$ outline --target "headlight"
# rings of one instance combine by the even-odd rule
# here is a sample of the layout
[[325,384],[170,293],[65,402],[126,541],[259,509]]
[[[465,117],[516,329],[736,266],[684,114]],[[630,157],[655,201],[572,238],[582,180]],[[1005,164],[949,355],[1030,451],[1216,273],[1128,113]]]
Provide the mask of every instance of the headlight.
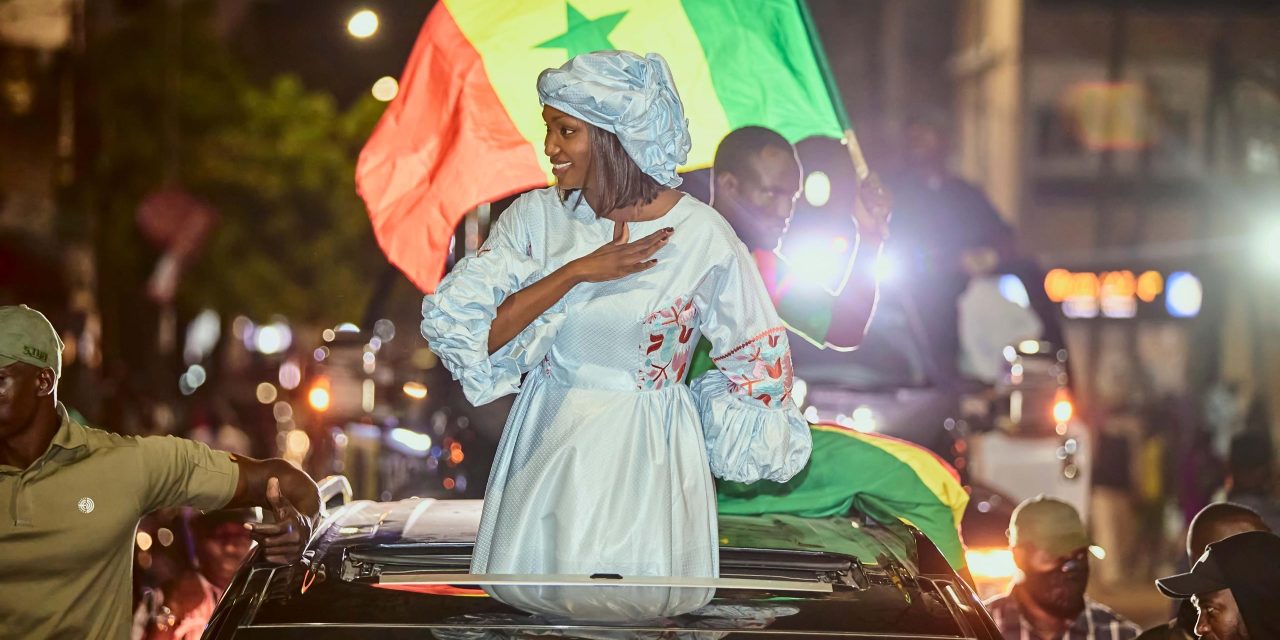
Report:
[[996,580],[1011,580],[1016,574],[1018,570],[1014,561],[1012,551],[1005,549],[971,549],[966,552],[966,560],[970,571],[975,579]]

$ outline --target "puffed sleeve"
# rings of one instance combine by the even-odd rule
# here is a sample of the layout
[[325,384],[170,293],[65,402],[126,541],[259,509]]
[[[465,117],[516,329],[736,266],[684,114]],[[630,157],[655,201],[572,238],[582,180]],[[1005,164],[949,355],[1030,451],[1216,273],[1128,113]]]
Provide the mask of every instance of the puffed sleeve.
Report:
[[443,280],[434,294],[425,296],[422,307],[421,333],[432,350],[461,384],[467,399],[477,407],[518,390],[521,376],[544,358],[565,318],[564,300],[557,302],[507,344],[492,354],[488,354],[488,335],[498,307],[508,295],[531,285],[546,274],[541,261],[529,255],[529,240],[521,225],[519,212],[523,201],[518,200],[496,223],[490,236],[477,254],[461,260]]
[[793,373],[787,333],[773,306],[754,261],[741,243],[735,243],[734,250],[705,280],[695,296],[703,333],[709,340],[716,369],[696,379],[691,386],[701,418],[712,474],[725,480],[748,483],[764,479],[785,482],[806,466],[812,446],[809,426],[790,397]]

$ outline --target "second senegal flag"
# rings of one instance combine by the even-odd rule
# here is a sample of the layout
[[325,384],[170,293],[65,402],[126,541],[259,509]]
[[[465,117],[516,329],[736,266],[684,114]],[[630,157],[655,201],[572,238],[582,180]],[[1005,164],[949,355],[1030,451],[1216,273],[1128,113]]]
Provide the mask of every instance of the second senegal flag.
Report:
[[803,6],[793,0],[443,0],[429,13],[401,79],[399,95],[392,101],[358,159],[357,182],[382,250],[421,290],[432,292],[442,276],[450,240],[457,222],[470,208],[551,183],[550,163],[541,150],[545,131],[535,85],[538,74],[581,53],[610,49],[662,54],[670,64],[689,119],[693,146],[685,170],[710,166],[718,143],[730,130],[751,124],[773,128],[792,141],[814,135],[842,137],[843,109],[828,87],[826,69]]

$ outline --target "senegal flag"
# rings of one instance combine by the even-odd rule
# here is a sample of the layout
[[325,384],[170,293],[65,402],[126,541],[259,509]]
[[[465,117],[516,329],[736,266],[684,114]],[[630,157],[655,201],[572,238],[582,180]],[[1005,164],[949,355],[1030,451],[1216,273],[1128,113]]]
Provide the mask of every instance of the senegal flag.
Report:
[[749,484],[720,482],[718,488],[718,511],[724,515],[786,514],[811,518],[842,516],[854,509],[881,522],[903,521],[919,529],[937,546],[952,567],[958,570],[966,565],[959,527],[969,498],[954,469],[930,451],[918,445],[882,435],[862,433],[835,425],[812,425],[813,448],[809,465],[789,482],[780,484],[766,481]]
[[689,120],[693,145],[686,170],[709,167],[719,142],[730,130],[747,125],[768,126],[793,141],[816,134],[841,138],[846,121],[802,2],[787,0],[446,0],[437,3],[425,22],[400,81],[400,88],[359,157],[356,183],[369,211],[377,240],[391,261],[424,291],[432,291],[442,275],[450,239],[460,217],[478,205],[551,183],[550,163],[542,151],[545,130],[536,89],[537,74],[581,53],[611,49],[661,54],[670,65]]

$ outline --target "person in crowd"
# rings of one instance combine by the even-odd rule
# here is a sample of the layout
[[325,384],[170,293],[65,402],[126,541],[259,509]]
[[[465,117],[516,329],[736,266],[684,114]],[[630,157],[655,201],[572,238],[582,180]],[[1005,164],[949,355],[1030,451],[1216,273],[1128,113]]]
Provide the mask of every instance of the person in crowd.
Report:
[[[834,294],[796,272],[774,252],[785,232],[796,232],[790,226],[804,171],[793,146],[776,131],[752,125],[730,132],[718,146],[712,174],[711,205],[724,217],[751,252],[784,325],[806,343],[842,350],[856,348],[863,339],[877,301],[875,262],[884,244],[892,199],[874,175],[859,182],[847,149],[836,139],[811,138],[799,143],[832,162],[821,167],[832,183],[831,201],[848,204],[847,223],[856,229],[857,236],[848,283]],[[968,500],[953,470],[935,456],[911,446],[877,447],[880,437],[833,425],[816,425],[810,430],[814,446],[808,470],[782,485],[764,482],[747,485],[727,482],[718,483],[717,505],[722,514],[784,513],[808,517],[844,515],[853,507],[872,517],[887,520],[906,519],[926,533],[958,571],[964,567],[963,547],[957,526]],[[706,342],[695,352],[690,373],[691,380],[715,368]],[[839,230],[845,220],[821,221]],[[917,491],[923,480],[933,491]],[[895,452],[899,460],[891,460],[886,450]]]
[[[709,577],[718,575],[718,543],[713,474],[724,479],[786,481],[806,466],[811,444],[808,426],[790,397],[792,374],[788,338],[749,254],[722,216],[675,189],[690,146],[686,118],[667,63],[657,54],[604,51],[579,55],[538,77],[537,88],[547,128],[544,146],[557,185],[520,196],[499,219],[478,254],[462,260],[423,303],[422,334],[477,406],[519,390],[490,473],[471,569],[476,574],[544,574]],[[682,590],[661,601],[629,602],[636,617],[657,617],[695,609],[711,598],[705,590]],[[528,612],[562,613],[557,603],[519,589],[491,585],[490,594]],[[700,335],[711,341],[717,370],[685,385],[690,357]]]
[[1276,478],[1274,466],[1274,450],[1270,439],[1266,433],[1250,431],[1239,435],[1232,439],[1229,453],[1225,486],[1225,501],[1246,506],[1256,512],[1272,530],[1280,530],[1280,501],[1275,494]]
[[[1240,533],[1255,531],[1272,531],[1256,512],[1244,506],[1228,503],[1214,503],[1201,510],[1194,518],[1188,530],[1186,544],[1187,557],[1192,564],[1202,555],[1209,544]],[[1191,640],[1196,637],[1195,629],[1197,614],[1195,607],[1189,599],[1183,599],[1176,617],[1168,622],[1149,629],[1139,636],[1139,640]]]
[[1041,639],[1046,640],[1131,640],[1141,632],[1140,628],[1105,606],[1086,596],[1089,574],[1090,539],[1076,509],[1064,501],[1041,496],[1023,501],[1013,512],[1009,529],[1010,548],[1022,576],[1009,592],[987,602],[987,607],[1005,640]]
[[284,564],[298,560],[307,542],[320,505],[316,484],[305,474],[283,460],[256,460],[214,451],[201,444],[171,437],[128,437],[89,428],[72,419],[57,397],[63,345],[56,331],[42,313],[23,305],[0,307],[0,514],[0,634],[0,638],[70,637],[128,639],[130,632],[131,576],[135,529],[141,516],[159,508],[184,505],[204,509],[257,506],[272,510],[276,522],[254,526],[267,561]]
[[969,277],[969,282],[957,300],[958,328],[960,350],[959,369],[963,375],[988,385],[994,385],[1002,374],[1007,363],[1004,354],[1005,346],[1018,344],[1024,340],[1039,340],[1043,331],[1043,323],[1033,311],[1005,298],[1000,289],[999,274],[995,273],[998,257],[993,249],[967,251],[962,258],[964,268]]
[[[789,329],[813,344],[844,350],[856,348],[865,336],[877,299],[875,264],[886,238],[892,199],[873,173],[860,183],[849,160],[846,174],[829,176],[835,184],[851,183],[858,186],[848,214],[858,233],[849,281],[834,295],[797,274],[773,252],[791,219],[801,188],[802,167],[793,146],[775,130],[751,125],[731,131],[718,145],[712,172],[711,206],[722,215],[751,253],[780,316]],[[692,378],[712,368],[709,351],[702,347],[694,359]]]
[[1191,599],[1198,613],[1194,631],[1197,636],[1223,640],[1256,640],[1280,638],[1280,552],[1280,537],[1265,531],[1250,531],[1233,535],[1209,544],[1189,572],[1160,579],[1156,583],[1161,592],[1171,598]]
[[207,625],[222,595],[227,589],[239,568],[250,552],[251,536],[245,525],[251,518],[246,510],[219,510],[198,514],[191,518],[189,527],[193,549],[193,564],[175,579],[162,587],[158,596],[151,601],[143,636],[144,640],[198,640]]
[[1023,284],[1030,310],[1043,322],[1039,338],[1061,346],[1064,338],[1057,317],[1058,311],[1040,286],[1045,274],[1038,264],[1018,253],[1014,229],[1006,223],[982,189],[954,174],[947,166],[951,148],[945,114],[923,109],[909,116],[903,131],[902,168],[887,182],[895,197],[894,219],[889,228],[894,238],[889,255],[916,304],[932,352],[944,375],[960,375],[962,347],[957,306],[972,278],[967,263],[988,261],[993,255],[998,273],[1016,276]]

